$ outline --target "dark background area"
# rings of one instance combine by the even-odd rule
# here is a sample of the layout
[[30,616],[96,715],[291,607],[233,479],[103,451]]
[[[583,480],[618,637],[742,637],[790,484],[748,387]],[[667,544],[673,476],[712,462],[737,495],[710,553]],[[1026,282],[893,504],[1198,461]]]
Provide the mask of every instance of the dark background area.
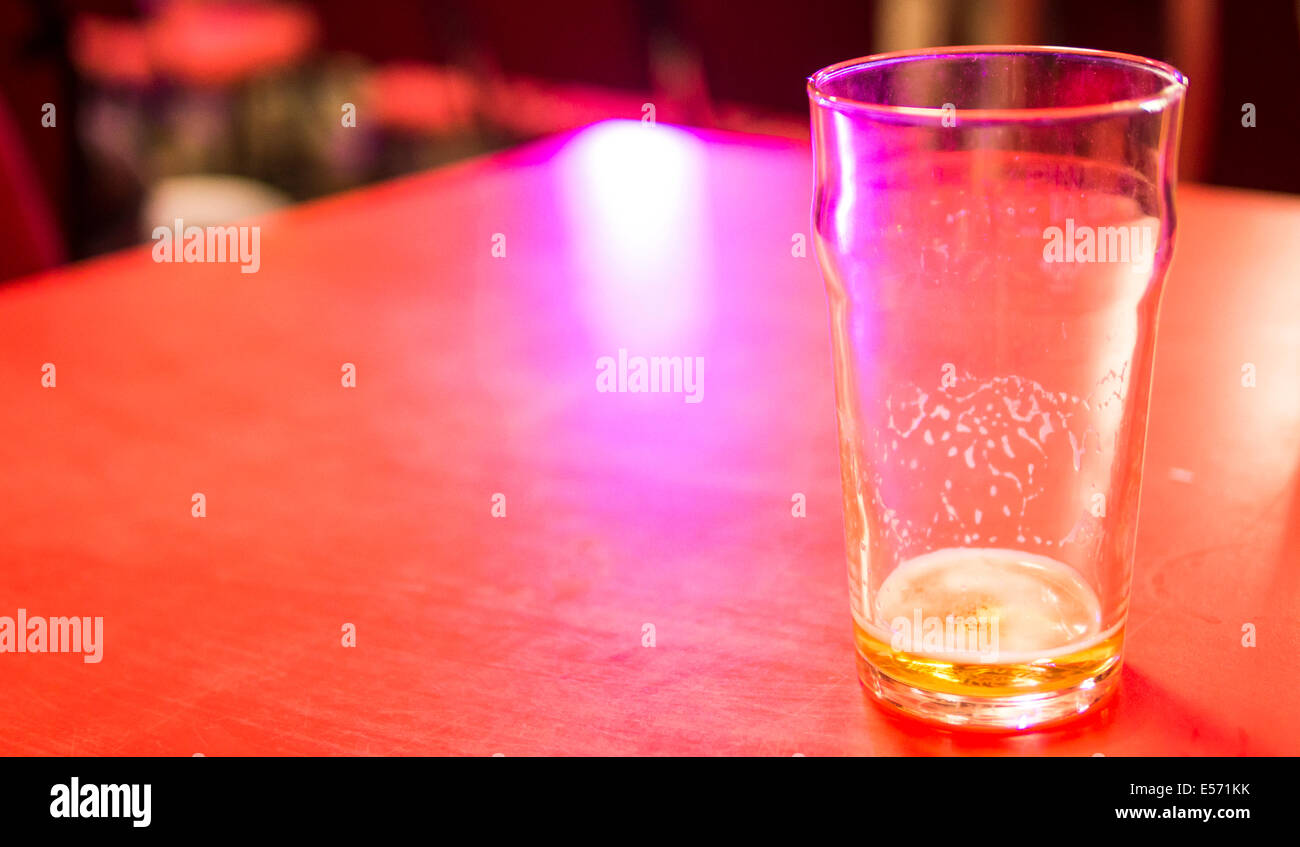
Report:
[[[1300,87],[1300,25],[1294,0],[1148,2],[1040,0],[847,0],[723,2],[675,0],[563,0],[551,3],[469,0],[286,3],[177,0],[0,0],[0,279],[144,241],[149,221],[183,208],[187,218],[232,219],[496,149],[608,117],[642,119],[645,103],[654,104],[657,121],[806,138],[805,76],[829,63],[885,50],[964,43],[1044,43],[1132,52],[1173,62],[1191,78],[1180,178],[1246,188],[1300,193],[1300,113],[1293,98]],[[341,126],[342,103],[355,104],[356,127]],[[1257,126],[1241,125],[1245,103],[1255,104]],[[43,123],[45,104],[55,105],[54,126]]]

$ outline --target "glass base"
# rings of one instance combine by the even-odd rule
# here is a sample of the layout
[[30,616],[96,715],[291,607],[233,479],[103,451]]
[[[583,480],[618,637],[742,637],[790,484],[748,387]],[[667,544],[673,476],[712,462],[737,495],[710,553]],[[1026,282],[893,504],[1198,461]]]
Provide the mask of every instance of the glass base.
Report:
[[1075,718],[1085,713],[1117,689],[1122,663],[1120,654],[1093,675],[1069,687],[1050,691],[1006,696],[983,696],[954,694],[917,688],[887,676],[857,653],[859,678],[867,691],[882,705],[918,719],[951,727],[975,730],[1013,731],[1041,727]]

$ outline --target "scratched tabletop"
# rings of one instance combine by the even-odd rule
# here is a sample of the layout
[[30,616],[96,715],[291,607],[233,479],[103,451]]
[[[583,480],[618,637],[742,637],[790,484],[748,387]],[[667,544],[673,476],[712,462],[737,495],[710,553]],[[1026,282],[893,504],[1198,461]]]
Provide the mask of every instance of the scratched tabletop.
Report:
[[[98,652],[0,652],[0,753],[73,755],[388,754],[523,755],[1300,754],[1300,198],[1189,186],[1179,189],[1179,241],[1160,319],[1134,585],[1121,689],[1105,708],[1059,729],[1002,736],[943,731],[888,714],[867,701],[855,675],[842,530],[827,303],[808,236],[811,171],[806,144],[611,121],[502,154],[292,208],[260,221],[260,262],[253,274],[233,262],[156,262],[147,246],[0,286],[0,616],[102,618]],[[619,391],[620,361],[680,356],[686,377],[652,392]]]

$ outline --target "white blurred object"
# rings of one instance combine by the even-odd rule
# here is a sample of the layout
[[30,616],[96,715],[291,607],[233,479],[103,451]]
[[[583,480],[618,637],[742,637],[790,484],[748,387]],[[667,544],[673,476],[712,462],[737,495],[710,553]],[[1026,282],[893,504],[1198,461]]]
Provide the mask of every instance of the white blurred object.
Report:
[[178,217],[187,226],[220,226],[257,217],[293,202],[287,195],[265,184],[248,178],[224,175],[191,175],[161,180],[150,190],[143,204],[140,223],[141,238],[148,240],[156,226],[172,227]]

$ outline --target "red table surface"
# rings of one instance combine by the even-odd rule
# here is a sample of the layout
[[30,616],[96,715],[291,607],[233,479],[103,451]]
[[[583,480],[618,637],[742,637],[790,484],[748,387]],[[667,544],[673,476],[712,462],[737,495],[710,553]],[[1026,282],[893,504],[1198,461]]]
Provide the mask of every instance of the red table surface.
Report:
[[[261,270],[244,275],[232,264],[160,264],[141,248],[0,286],[0,503],[0,614],[104,616],[103,661],[92,665],[70,654],[0,653],[0,751],[13,754],[1105,754],[1300,754],[1300,575],[1300,198],[1189,186],[1179,189],[1179,244],[1162,311],[1123,687],[1102,711],[1059,729],[1008,736],[944,731],[888,715],[867,702],[855,676],[842,533],[826,298],[814,256],[791,255],[809,226],[810,160],[803,144],[610,122],[519,150],[291,209],[261,223]],[[705,357],[704,397],[597,392],[596,360],[618,352]],[[206,495],[207,517],[191,516],[193,493]],[[356,365],[356,388],[341,385],[343,363]],[[341,646],[343,624],[356,625],[357,646]],[[40,384],[45,362],[56,364],[56,387]],[[792,516],[793,494],[806,495],[807,517]],[[1243,647],[1243,624],[1255,626],[1257,646]],[[496,493],[504,495],[505,517],[491,515]]]

